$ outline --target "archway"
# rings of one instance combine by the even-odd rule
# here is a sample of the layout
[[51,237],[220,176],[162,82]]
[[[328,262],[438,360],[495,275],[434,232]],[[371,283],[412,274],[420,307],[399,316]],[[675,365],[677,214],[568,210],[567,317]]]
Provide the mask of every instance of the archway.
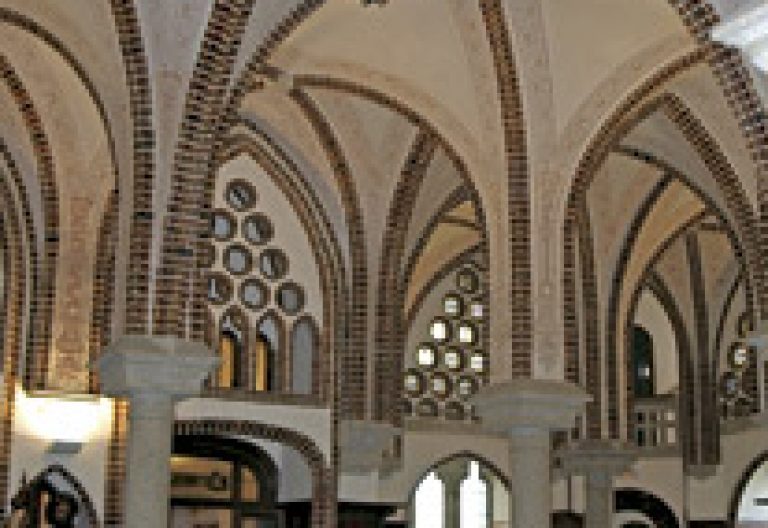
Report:
[[729,510],[729,526],[736,528],[754,528],[768,524],[768,451],[753,461],[745,471],[734,492]]
[[645,491],[634,489],[620,489],[615,491],[615,511],[617,515],[617,520],[623,519],[621,527],[632,528],[679,528],[679,524],[675,514],[666,503],[654,495]]
[[235,440],[214,436],[176,436],[174,440],[174,454],[171,460],[171,527],[178,528],[193,526],[228,526],[234,528],[277,528],[281,516],[276,506],[277,498],[277,467],[269,456],[258,447]]
[[411,495],[408,509],[409,525],[413,528],[477,528],[508,527],[510,522],[509,509],[509,488],[507,480],[496,468],[486,461],[469,453],[462,453],[443,460],[431,467],[418,481]]

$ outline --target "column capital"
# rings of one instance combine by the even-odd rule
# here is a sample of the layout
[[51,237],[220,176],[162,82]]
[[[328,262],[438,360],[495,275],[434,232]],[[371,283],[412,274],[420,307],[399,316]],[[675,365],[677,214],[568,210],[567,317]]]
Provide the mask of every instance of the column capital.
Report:
[[364,420],[342,420],[339,425],[339,447],[342,472],[356,474],[366,474],[381,468],[383,453],[399,430],[388,423],[375,422]]
[[505,433],[511,436],[538,435],[551,431],[569,429],[573,427],[577,415],[583,412],[585,404],[592,399],[584,390],[570,383],[552,380],[528,379],[515,379],[483,387],[472,400],[482,420],[482,425],[490,431]]
[[563,469],[568,473],[580,475],[600,474],[612,477],[628,471],[637,458],[637,451],[627,443],[611,440],[586,440],[573,444],[558,453],[563,465]]
[[145,336],[125,335],[116,340],[98,360],[97,366],[104,393],[113,396],[163,395],[173,399],[179,399],[199,393],[202,381],[218,362],[218,358],[212,354],[205,345],[181,339],[174,336]]
[[459,458],[442,464],[435,468],[435,472],[437,476],[443,483],[446,487],[455,486],[460,487],[461,484],[469,475],[468,459]]

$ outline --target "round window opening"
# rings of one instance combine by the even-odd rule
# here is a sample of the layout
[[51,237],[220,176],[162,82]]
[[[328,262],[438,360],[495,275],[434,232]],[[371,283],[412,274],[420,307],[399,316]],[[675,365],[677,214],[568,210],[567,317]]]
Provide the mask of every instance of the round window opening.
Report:
[[444,297],[443,304],[444,313],[449,316],[454,317],[460,316],[463,311],[463,304],[462,299],[459,295],[450,294]]
[[214,274],[209,274],[207,282],[207,293],[208,299],[211,303],[220,305],[228,302],[232,296],[232,282],[228,277],[220,273],[212,273]]
[[242,275],[247,273],[250,271],[252,264],[252,260],[250,252],[247,248],[239,244],[226,247],[223,258],[225,268],[231,273],[235,275]]
[[431,368],[435,366],[436,360],[436,352],[435,348],[429,345],[421,345],[417,351],[417,364],[422,367]]
[[450,328],[449,324],[446,320],[442,319],[435,319],[430,326],[430,335],[432,339],[438,342],[447,342],[450,338]]
[[243,235],[249,242],[255,245],[262,245],[267,243],[274,237],[274,229],[270,220],[264,214],[251,214],[243,220]]
[[464,293],[471,294],[476,292],[479,287],[479,279],[477,273],[471,268],[464,268],[458,272],[456,278],[458,288]]
[[249,184],[241,180],[236,180],[229,183],[225,192],[226,201],[228,205],[237,211],[244,211],[251,208],[255,204],[257,197],[255,189]]
[[263,251],[259,257],[259,268],[263,276],[271,280],[281,279],[288,271],[288,260],[284,253],[278,249],[274,248],[270,248]]
[[280,286],[277,295],[278,306],[288,315],[295,315],[303,309],[305,301],[304,297],[304,293],[300,286],[293,282],[289,282]]
[[246,280],[241,284],[240,291],[240,298],[244,305],[251,309],[256,310],[264,308],[268,301],[269,297],[269,289],[260,281],[257,279],[251,278]]
[[234,221],[231,215],[225,211],[214,211],[211,216],[211,230],[213,238],[220,241],[225,241],[230,239],[234,233]]

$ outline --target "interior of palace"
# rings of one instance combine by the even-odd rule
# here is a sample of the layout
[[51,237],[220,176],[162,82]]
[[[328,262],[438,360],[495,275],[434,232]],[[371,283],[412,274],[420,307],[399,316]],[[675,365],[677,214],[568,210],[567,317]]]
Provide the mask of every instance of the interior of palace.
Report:
[[768,0],[0,0],[0,526],[27,528],[768,528],[768,414],[765,376],[768,342]]

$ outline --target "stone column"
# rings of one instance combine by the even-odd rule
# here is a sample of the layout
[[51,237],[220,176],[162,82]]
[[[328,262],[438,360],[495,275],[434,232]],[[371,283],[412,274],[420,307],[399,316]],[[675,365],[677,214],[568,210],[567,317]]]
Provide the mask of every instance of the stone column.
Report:
[[468,461],[463,459],[458,459],[438,467],[435,471],[438,477],[442,481],[444,488],[444,510],[445,528],[460,528],[461,522],[461,485],[468,475]]
[[628,470],[636,458],[636,453],[627,445],[620,442],[605,440],[588,440],[579,443],[562,452],[561,458],[564,470],[569,473],[584,476],[586,483],[586,499],[585,528],[600,528],[613,525],[614,505],[613,480],[616,475],[620,475]]
[[549,380],[517,379],[484,387],[473,399],[484,426],[489,431],[506,433],[510,438],[509,465],[510,475],[513,483],[510,492],[511,525],[517,528],[547,528],[551,526],[552,500],[550,431],[572,429],[577,414],[583,412],[585,404],[590,398],[583,390],[569,383]]
[[174,401],[198,394],[203,380],[216,364],[217,360],[203,345],[165,336],[124,336],[114,343],[97,362],[103,391],[107,395],[127,398],[130,405],[126,460],[127,476],[125,490],[125,527],[130,528],[167,528],[170,487],[170,463],[174,417]]

